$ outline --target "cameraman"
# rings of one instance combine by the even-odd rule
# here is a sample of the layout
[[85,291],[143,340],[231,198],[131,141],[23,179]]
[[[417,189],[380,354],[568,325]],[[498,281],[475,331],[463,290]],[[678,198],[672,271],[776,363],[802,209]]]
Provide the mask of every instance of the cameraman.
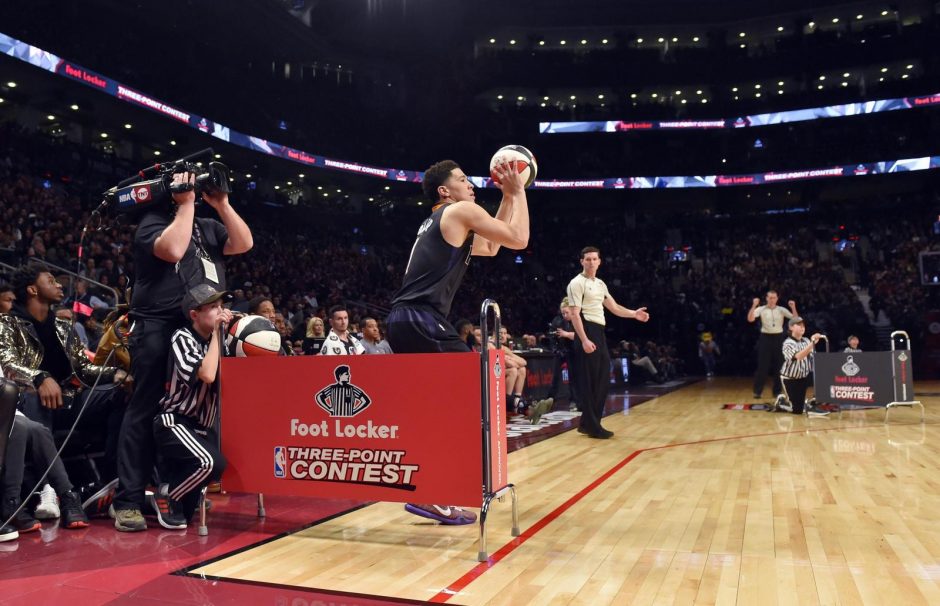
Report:
[[208,284],[221,292],[226,289],[223,256],[245,253],[254,246],[250,229],[229,203],[228,195],[223,191],[202,191],[201,198],[218,214],[219,220],[195,217],[195,175],[189,171],[172,175],[172,204],[151,206],[142,217],[134,237],[132,248],[137,268],[136,282],[132,291],[130,317],[132,324],[129,346],[136,387],[127,409],[121,431],[118,459],[119,487],[114,499],[115,526],[118,531],[140,531],[148,528],[140,510],[144,502],[144,489],[150,480],[154,462],[153,420],[159,410],[159,402],[165,393],[167,362],[173,333],[184,326],[185,319],[181,311],[182,293],[199,284]]

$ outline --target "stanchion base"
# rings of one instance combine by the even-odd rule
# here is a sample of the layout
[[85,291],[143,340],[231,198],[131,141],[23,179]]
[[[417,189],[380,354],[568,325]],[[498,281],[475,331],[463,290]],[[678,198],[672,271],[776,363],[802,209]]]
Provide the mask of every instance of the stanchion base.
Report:
[[920,401],[910,401],[908,402],[891,402],[886,405],[884,423],[887,424],[890,410],[896,407],[911,407],[918,406],[921,410],[920,422],[925,423],[925,409],[923,405]]
[[488,559],[487,553],[483,551],[479,551],[481,552],[478,552],[477,561],[480,562],[486,562]]
[[206,526],[199,525],[198,530],[198,536],[208,536],[208,530]]
[[517,526],[513,526],[511,532],[511,536],[516,537],[520,536],[521,534],[520,528]]

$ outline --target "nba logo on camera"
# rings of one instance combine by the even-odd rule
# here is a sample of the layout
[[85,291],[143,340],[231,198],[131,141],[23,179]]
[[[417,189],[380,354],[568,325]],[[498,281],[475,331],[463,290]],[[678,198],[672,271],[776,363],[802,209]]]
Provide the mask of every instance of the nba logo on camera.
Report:
[[278,478],[286,478],[286,449],[282,446],[276,446],[274,449],[274,476]]

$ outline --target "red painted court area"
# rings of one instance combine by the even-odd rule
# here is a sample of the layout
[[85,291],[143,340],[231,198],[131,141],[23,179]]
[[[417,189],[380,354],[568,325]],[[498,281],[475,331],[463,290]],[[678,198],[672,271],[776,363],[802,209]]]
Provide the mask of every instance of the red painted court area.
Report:
[[[245,494],[210,494],[213,503],[209,536],[199,537],[193,524],[185,533],[161,529],[151,517],[148,531],[139,533],[117,533],[110,519],[94,519],[90,528],[76,531],[64,530],[47,520],[41,531],[25,534],[15,541],[0,543],[0,605],[77,604],[88,606],[100,604],[270,604],[278,605],[329,604],[368,605],[424,603],[373,596],[313,590],[266,583],[255,583],[190,575],[189,570],[332,519],[369,504],[359,501],[277,496],[265,496],[266,519],[258,519],[256,496]],[[672,386],[641,389],[633,393],[612,395],[607,404],[607,414],[633,407],[687,384],[683,383]],[[576,428],[577,419],[510,440],[509,450],[515,450]],[[533,524],[521,536],[494,553],[488,561],[469,574],[480,574],[554,519],[550,516]],[[570,506],[639,453],[634,454],[569,500]],[[436,596],[433,601],[447,601],[449,590],[473,580],[467,575]]]

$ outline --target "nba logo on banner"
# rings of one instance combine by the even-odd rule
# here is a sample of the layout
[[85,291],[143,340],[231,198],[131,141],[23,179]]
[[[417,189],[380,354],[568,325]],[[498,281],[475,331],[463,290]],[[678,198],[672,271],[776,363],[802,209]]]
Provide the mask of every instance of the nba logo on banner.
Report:
[[278,478],[286,478],[286,449],[282,446],[276,446],[274,449],[274,476]]

